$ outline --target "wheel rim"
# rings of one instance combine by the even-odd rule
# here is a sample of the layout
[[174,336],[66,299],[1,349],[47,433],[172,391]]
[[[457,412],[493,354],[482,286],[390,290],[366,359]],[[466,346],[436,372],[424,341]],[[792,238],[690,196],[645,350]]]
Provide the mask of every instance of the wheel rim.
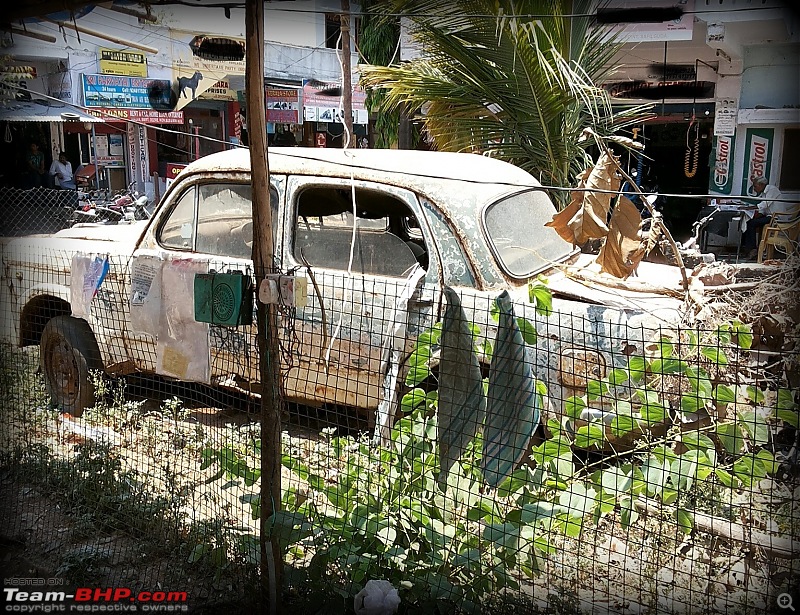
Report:
[[47,348],[45,359],[45,372],[51,389],[51,393],[58,403],[73,403],[78,397],[80,386],[80,373],[75,352],[71,345],[61,337]]

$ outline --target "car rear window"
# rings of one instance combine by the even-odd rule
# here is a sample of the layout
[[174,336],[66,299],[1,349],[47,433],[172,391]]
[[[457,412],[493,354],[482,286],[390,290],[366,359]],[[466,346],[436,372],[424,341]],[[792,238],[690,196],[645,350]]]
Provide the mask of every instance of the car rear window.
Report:
[[574,248],[549,227],[544,224],[551,220],[555,210],[547,194],[543,191],[534,189],[520,192],[502,199],[488,206],[484,212],[484,227],[492,250],[501,268],[509,275],[515,278],[528,278],[569,256]]

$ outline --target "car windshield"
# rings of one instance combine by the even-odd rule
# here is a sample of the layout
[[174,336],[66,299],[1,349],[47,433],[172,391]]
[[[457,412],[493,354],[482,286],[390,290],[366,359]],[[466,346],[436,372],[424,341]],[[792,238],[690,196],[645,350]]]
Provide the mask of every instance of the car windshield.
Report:
[[527,190],[502,199],[488,206],[484,213],[484,225],[490,246],[502,269],[511,276],[517,278],[527,278],[549,267],[555,262],[561,261],[572,253],[573,247],[561,238],[552,228],[544,226],[546,222],[550,221],[555,211],[551,202],[546,193],[540,190]]

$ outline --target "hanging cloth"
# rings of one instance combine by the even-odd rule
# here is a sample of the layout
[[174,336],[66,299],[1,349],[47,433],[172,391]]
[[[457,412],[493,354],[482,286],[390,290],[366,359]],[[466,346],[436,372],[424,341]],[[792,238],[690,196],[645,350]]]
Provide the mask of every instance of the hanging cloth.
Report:
[[524,456],[541,416],[542,399],[537,390],[530,363],[526,360],[525,345],[515,317],[509,294],[505,290],[495,301],[499,311],[499,322],[492,360],[489,371],[487,399],[487,415],[483,438],[483,455],[482,464],[484,478],[489,485],[496,488],[509,476]]
[[458,295],[452,288],[445,286],[443,291],[448,304],[444,314],[440,339],[441,351],[439,373],[437,437],[439,449],[440,470],[438,481],[442,489],[446,488],[448,474],[452,466],[461,456],[469,442],[473,440],[484,418],[486,406],[479,362],[475,352],[473,335]]

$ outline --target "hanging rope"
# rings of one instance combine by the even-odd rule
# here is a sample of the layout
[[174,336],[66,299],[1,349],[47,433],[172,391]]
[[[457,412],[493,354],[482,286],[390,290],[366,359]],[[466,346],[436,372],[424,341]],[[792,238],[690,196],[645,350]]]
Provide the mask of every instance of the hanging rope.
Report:
[[[698,169],[700,144],[699,125],[693,116],[689,126],[687,130],[684,166],[684,173],[687,178],[691,178],[695,176]],[[691,133],[694,127],[694,138],[693,143],[690,143]]]

